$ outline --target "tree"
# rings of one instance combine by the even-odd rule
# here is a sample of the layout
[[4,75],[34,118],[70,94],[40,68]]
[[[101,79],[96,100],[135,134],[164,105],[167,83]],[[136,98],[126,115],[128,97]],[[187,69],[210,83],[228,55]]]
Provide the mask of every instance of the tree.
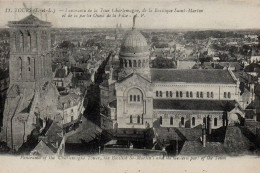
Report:
[[58,47],[62,49],[72,49],[76,46],[74,44],[69,41],[64,41],[61,43],[60,44]]
[[153,36],[151,40],[153,42],[159,42],[159,40],[157,36]]
[[152,62],[152,68],[176,68],[176,67],[175,63],[171,60],[163,57],[159,57],[155,58],[154,60],[152,60],[151,64]]

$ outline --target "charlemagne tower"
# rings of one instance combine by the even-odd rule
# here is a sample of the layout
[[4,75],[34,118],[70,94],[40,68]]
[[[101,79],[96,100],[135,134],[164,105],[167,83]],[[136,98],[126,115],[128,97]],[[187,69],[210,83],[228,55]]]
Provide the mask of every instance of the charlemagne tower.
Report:
[[[50,32],[51,23],[40,20],[33,15],[30,15],[19,21],[11,21],[7,24],[10,28],[10,61],[9,65],[10,79],[10,86],[7,95],[5,106],[3,122],[2,137],[9,147],[15,150],[19,149],[23,143],[27,141],[28,136],[31,134],[32,130],[36,128],[36,123],[42,109],[56,100],[54,99],[56,92],[51,83],[52,77],[51,62],[51,58],[48,53],[51,49]],[[53,91],[52,96],[54,98],[47,98],[47,94]],[[43,103],[42,100],[48,100],[48,104]]]

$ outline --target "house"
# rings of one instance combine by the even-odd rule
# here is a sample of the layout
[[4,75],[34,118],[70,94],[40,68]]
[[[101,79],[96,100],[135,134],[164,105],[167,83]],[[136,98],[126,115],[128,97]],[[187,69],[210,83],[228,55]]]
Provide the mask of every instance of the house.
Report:
[[69,91],[71,92],[64,94],[66,95],[62,95],[59,97],[58,110],[63,120],[62,122],[64,126],[66,126],[75,123],[79,121],[85,109],[83,105],[84,97],[82,94]]
[[43,134],[40,135],[38,139],[39,142],[38,143],[34,149],[30,152],[30,155],[44,156],[49,155],[58,155],[56,156],[64,155],[65,149],[65,136],[63,130],[63,129],[59,124],[55,122],[51,122],[51,124],[50,126],[46,126],[47,130],[43,130]]
[[69,74],[67,66],[63,66],[61,69],[57,69],[55,73],[54,79],[53,80],[56,86],[59,87],[67,87],[71,85],[71,83],[73,75],[71,72]]

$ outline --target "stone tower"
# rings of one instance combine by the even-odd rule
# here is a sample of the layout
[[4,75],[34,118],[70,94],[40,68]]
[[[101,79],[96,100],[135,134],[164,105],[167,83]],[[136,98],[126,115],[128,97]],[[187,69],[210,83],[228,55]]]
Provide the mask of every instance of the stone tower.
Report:
[[50,31],[51,23],[39,20],[38,18],[30,14],[29,16],[19,21],[12,21],[8,23],[10,30],[10,84],[18,84],[22,89],[23,87],[30,88],[35,87],[36,82],[42,82],[50,79],[52,75],[51,66],[51,57],[46,54],[50,51],[51,45]]
[[56,108],[55,108],[58,96],[57,88],[52,83],[52,72],[51,65],[52,61],[49,52],[51,48],[51,40],[50,31],[51,23],[39,20],[38,18],[32,15],[30,15],[19,21],[12,21],[8,23],[10,30],[10,60],[9,64],[10,82],[10,86],[7,92],[7,98],[5,104],[2,132],[2,140],[7,143],[7,146],[14,150],[18,150],[28,139],[31,135],[33,130],[41,128],[37,124],[42,117],[50,114],[55,115]]

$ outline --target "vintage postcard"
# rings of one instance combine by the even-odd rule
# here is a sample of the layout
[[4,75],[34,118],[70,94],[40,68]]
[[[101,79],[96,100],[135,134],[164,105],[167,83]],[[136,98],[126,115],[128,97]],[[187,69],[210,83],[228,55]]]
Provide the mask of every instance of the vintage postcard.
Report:
[[260,159],[260,0],[166,0],[160,1],[152,0],[44,1],[0,1],[0,168],[0,172],[125,172],[184,172],[188,173],[199,172],[259,172],[258,164]]

